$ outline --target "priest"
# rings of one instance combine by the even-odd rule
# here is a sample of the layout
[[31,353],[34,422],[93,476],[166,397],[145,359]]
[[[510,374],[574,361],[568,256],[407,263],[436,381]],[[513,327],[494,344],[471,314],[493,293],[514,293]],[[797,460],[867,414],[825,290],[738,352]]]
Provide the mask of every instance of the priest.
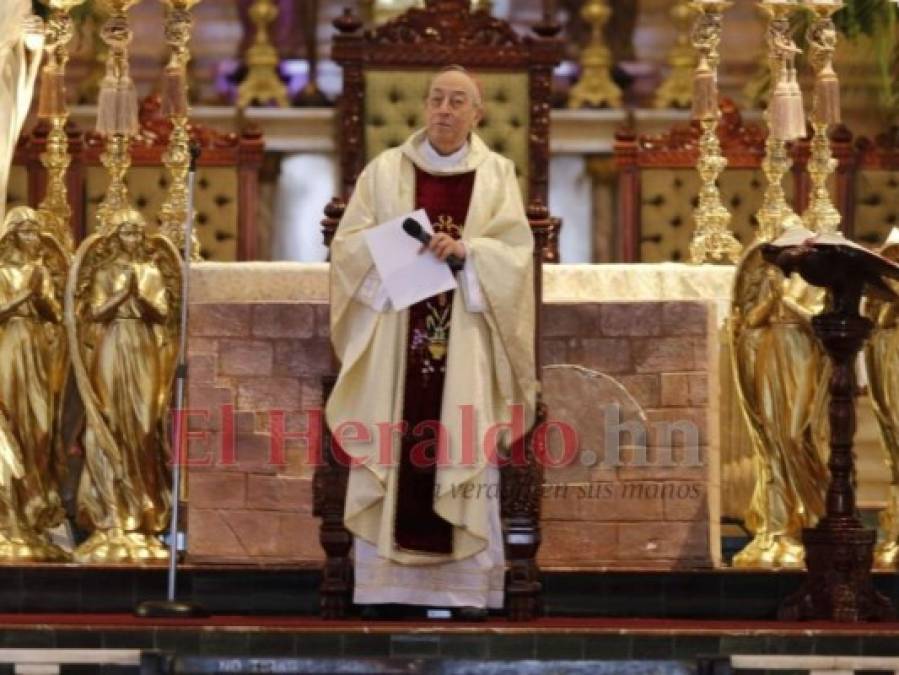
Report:
[[[326,408],[328,426],[351,461],[344,522],[354,536],[355,604],[375,606],[393,604],[451,609],[466,617],[480,616],[503,605],[504,560],[500,515],[498,459],[533,423],[537,385],[534,354],[533,238],[522,203],[513,162],[489,150],[474,130],[485,112],[479,82],[461,67],[449,66],[433,78],[424,103],[426,125],[402,145],[379,154],[362,172],[331,245],[331,339],[342,367]],[[436,233],[421,254],[456,258],[463,266],[457,277],[464,292],[444,292],[398,312],[386,300],[363,234],[364,230],[421,208],[426,211]]]

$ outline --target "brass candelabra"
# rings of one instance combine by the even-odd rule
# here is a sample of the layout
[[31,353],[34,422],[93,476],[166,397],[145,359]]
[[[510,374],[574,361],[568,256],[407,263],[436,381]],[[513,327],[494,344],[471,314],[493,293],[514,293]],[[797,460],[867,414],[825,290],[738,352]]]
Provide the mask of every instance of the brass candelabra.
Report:
[[49,122],[50,127],[45,152],[39,157],[47,172],[47,188],[45,196],[39,205],[39,210],[45,217],[41,220],[45,227],[70,253],[74,247],[71,225],[72,210],[68,200],[68,193],[65,179],[71,160],[68,147],[68,137],[65,130],[69,114],[66,102],[65,73],[69,57],[68,46],[75,33],[70,11],[85,0],[50,0],[50,15],[47,22],[45,49],[47,58],[42,70],[38,109],[39,116]]
[[279,77],[277,71],[279,60],[277,52],[269,37],[269,27],[277,20],[278,8],[271,0],[255,0],[250,9],[250,17],[256,27],[254,41],[245,54],[248,69],[247,76],[238,88],[237,105],[242,108],[255,102],[263,104],[273,101],[280,106],[285,108],[288,104],[287,89]]
[[97,131],[106,136],[105,150],[101,157],[101,162],[110,175],[110,182],[103,200],[97,209],[96,218],[98,224],[108,223],[113,213],[129,206],[128,190],[124,180],[131,163],[130,152],[130,137],[138,132],[137,101],[136,90],[130,76],[128,60],[128,48],[133,36],[125,13],[140,0],[105,0],[111,13],[101,30],[101,36],[109,51],[104,78],[101,84],[98,105]]
[[690,246],[691,262],[696,263],[724,261],[737,262],[742,248],[728,227],[732,216],[722,203],[720,193],[716,183],[718,177],[726,167],[727,161],[722,153],[717,131],[719,113],[717,105],[717,68],[720,58],[718,47],[720,42],[723,13],[732,3],[728,0],[696,0],[692,5],[699,12],[694,24],[691,38],[694,48],[698,54],[698,63],[695,75],[693,104],[694,116],[698,118],[701,130],[697,168],[701,181],[698,204],[694,217],[696,224]]
[[577,84],[570,91],[568,103],[569,108],[594,107],[609,107],[616,108],[621,106],[621,91],[611,78],[610,71],[612,64],[611,53],[604,40],[603,29],[609,20],[612,11],[605,0],[587,0],[581,11],[581,16],[591,25],[591,37],[581,56],[581,77]]
[[[178,251],[183,251],[185,226],[188,215],[188,188],[187,183],[190,161],[190,141],[188,129],[189,107],[187,77],[187,66],[190,59],[189,43],[192,29],[192,21],[190,10],[201,0],[162,0],[166,7],[165,37],[172,51],[165,72],[164,110],[172,124],[172,130],[163,160],[170,177],[168,192],[159,214],[160,231],[174,244]],[[200,244],[193,229],[191,243],[192,259],[201,261]]]
[[810,204],[803,215],[803,221],[810,230],[821,233],[836,233],[839,229],[841,218],[831,199],[827,185],[828,178],[836,168],[837,163],[832,154],[828,134],[829,127],[840,122],[839,84],[833,66],[833,56],[837,41],[837,34],[831,16],[843,6],[842,0],[817,0],[805,4],[815,15],[807,33],[810,61],[816,73],[815,95],[810,119],[814,134],[811,144],[811,155],[809,165],[812,187]]
[[689,108],[692,100],[692,84],[693,72],[696,66],[696,54],[692,46],[690,39],[689,29],[693,19],[693,8],[688,0],[680,0],[670,9],[670,16],[676,28],[676,35],[675,42],[667,57],[671,70],[657,91],[654,104],[658,108]]
[[[782,183],[784,177],[790,169],[792,162],[788,155],[786,142],[770,131],[771,120],[770,107],[765,113],[765,119],[769,127],[762,169],[767,181],[762,205],[757,214],[759,226],[756,238],[760,241],[772,241],[788,226],[798,224],[798,216],[787,202]],[[793,43],[790,33],[790,16],[801,7],[798,0],[767,0],[760,4],[768,19],[766,35],[769,65],[772,81],[775,81],[785,66],[785,62],[790,56],[789,49]]]

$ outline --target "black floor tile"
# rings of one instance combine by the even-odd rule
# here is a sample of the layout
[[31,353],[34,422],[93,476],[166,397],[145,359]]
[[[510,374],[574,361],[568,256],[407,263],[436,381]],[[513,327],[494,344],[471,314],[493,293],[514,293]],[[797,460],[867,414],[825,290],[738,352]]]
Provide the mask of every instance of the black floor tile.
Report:
[[401,635],[395,634],[390,636],[390,656],[395,657],[434,657],[439,656],[440,650],[440,636],[436,635],[413,635],[409,634]]
[[611,659],[625,659],[631,657],[632,641],[631,636],[625,635],[584,635],[584,657],[588,659],[596,659],[600,660]]
[[575,660],[584,658],[584,637],[579,635],[566,635],[538,634],[535,641],[537,658],[547,660]]
[[493,659],[532,659],[536,657],[536,650],[535,637],[531,635],[522,634],[524,635],[491,635],[488,642],[489,648],[489,656]]

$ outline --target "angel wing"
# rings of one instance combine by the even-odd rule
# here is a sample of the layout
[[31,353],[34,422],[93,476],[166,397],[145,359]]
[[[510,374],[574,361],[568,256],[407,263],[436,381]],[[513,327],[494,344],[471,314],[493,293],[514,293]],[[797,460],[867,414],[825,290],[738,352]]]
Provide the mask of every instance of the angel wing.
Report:
[[[51,347],[52,360],[48,379],[55,413],[53,441],[55,460],[52,464],[54,468],[55,478],[61,486],[67,468],[66,454],[67,446],[62,442],[61,421],[64,415],[63,396],[70,375],[69,360],[69,353],[64,325],[60,323],[46,323],[45,334]],[[64,305],[64,293],[71,260],[71,256],[55,236],[47,232],[41,232],[40,236],[42,244],[43,260],[50,276],[55,304],[61,309]]]
[[182,261],[178,251],[168,238],[160,234],[148,237],[147,243],[151,258],[159,269],[165,284],[167,304],[169,308],[165,322],[155,327],[157,342],[160,352],[160,363],[162,368],[161,385],[159,393],[160,410],[167,412],[169,405],[172,384],[177,363],[180,338],[181,295],[183,282]]
[[79,247],[74,258],[67,281],[65,293],[64,322],[67,335],[72,368],[88,424],[96,437],[98,445],[115,468],[117,475],[122,475],[122,468],[116,442],[104,416],[90,378],[86,364],[92,362],[92,354],[97,344],[98,326],[89,320],[89,305],[92,280],[100,264],[107,256],[107,236],[93,233]]
[[735,274],[731,305],[731,311],[728,321],[728,337],[731,349],[732,374],[744,416],[748,423],[754,443],[761,442],[764,436],[764,425],[761,414],[761,402],[757,400],[754,376],[758,345],[753,333],[758,333],[758,329],[750,327],[747,322],[749,313],[761,302],[766,300],[764,295],[771,288],[764,282],[769,266],[762,257],[762,243],[756,243],[745,252],[739,263]]
[[[897,304],[872,295],[868,295],[864,298],[862,310],[863,315],[872,321],[877,328],[871,338],[867,342],[864,349],[865,366],[869,389],[884,440],[889,445],[896,428],[894,404],[889,393],[890,361],[893,343],[882,331],[897,331]],[[899,261],[899,243],[885,245],[880,251],[880,255],[893,262]]]

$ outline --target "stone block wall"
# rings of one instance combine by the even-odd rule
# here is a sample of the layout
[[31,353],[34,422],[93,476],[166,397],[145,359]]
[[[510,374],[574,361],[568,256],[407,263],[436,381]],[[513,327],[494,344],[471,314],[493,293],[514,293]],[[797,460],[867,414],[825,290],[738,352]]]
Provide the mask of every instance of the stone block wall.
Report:
[[[557,303],[544,306],[542,364],[575,364],[587,378],[593,370],[603,374],[603,385],[595,400],[579,401],[569,420],[583,438],[577,453],[566,466],[547,467],[544,487],[542,565],[554,568],[589,568],[618,566],[666,568],[708,566],[717,562],[718,485],[717,340],[713,303],[668,301],[624,303]],[[304,440],[292,436],[309,432],[310,411],[321,410],[320,377],[331,370],[327,304],[308,302],[192,303],[190,323],[190,408],[200,412],[191,417],[190,466],[187,474],[189,560],[196,562],[317,565],[323,560],[318,540],[318,520],[311,515],[311,465]],[[584,453],[602,454],[606,429],[593,423],[604,415],[604,406],[623,403],[622,421],[637,421],[647,429],[646,463],[624,435],[619,463],[609,467],[602,456],[586,463]],[[670,462],[666,460],[659,423],[691,423],[699,435],[698,463],[675,433]],[[563,417],[578,392],[546,388],[551,418]],[[273,432],[279,436],[278,419],[286,436],[283,454],[272,450]]]
[[[321,376],[329,372],[331,355],[328,334],[328,305],[312,303],[191,304],[189,348],[191,431],[199,436],[190,440],[190,466],[188,470],[188,553],[191,561],[270,564],[307,562],[316,563],[324,559],[318,541],[318,520],[312,516],[312,469],[304,440],[290,436],[309,432],[309,422],[321,407]],[[272,420],[277,434],[279,413],[284,433],[283,454],[272,441]]]
[[[569,411],[566,398],[576,394],[559,387],[555,368],[543,371],[550,417],[561,413],[580,432],[580,449],[566,466],[546,468],[543,499],[541,565],[545,567],[579,567],[630,566],[671,568],[712,566],[719,561],[718,406],[718,340],[713,303],[673,301],[665,302],[578,303],[550,304],[544,308],[542,365],[574,364],[606,375],[607,384],[582,393],[592,399],[588,410]],[[645,431],[645,456],[631,445],[641,445],[632,433],[634,426]],[[695,429],[696,445],[680,431],[684,429]],[[606,418],[611,405],[618,408],[617,418]],[[569,389],[579,388],[578,380],[571,379]],[[613,443],[620,443],[619,455],[614,454]]]

